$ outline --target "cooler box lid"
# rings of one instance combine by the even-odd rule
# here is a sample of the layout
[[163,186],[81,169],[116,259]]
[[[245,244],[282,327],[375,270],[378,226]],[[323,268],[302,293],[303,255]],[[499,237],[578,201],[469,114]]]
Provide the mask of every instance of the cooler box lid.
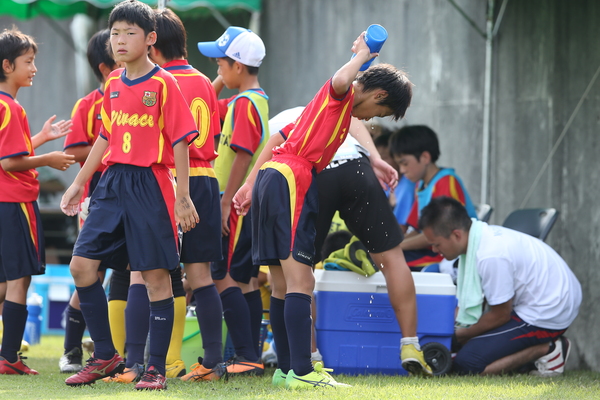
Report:
[[[370,277],[366,277],[350,271],[338,271],[315,269],[315,291],[342,292],[386,293],[387,293],[387,287],[385,279],[382,273],[378,272]],[[412,272],[412,276],[414,281],[417,295],[421,294],[434,295],[456,295],[456,288],[449,274],[439,273],[434,273]]]

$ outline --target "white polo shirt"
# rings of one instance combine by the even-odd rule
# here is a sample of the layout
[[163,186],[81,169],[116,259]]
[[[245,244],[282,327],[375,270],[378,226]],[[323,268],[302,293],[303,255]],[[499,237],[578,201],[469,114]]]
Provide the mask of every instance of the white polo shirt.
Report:
[[504,303],[512,298],[514,311],[527,323],[543,328],[559,330],[569,327],[577,315],[582,298],[582,293],[580,283],[562,258],[549,246],[540,240],[529,235],[503,227],[492,225],[485,225],[477,254],[477,268],[482,281],[482,288],[489,305],[496,305]]

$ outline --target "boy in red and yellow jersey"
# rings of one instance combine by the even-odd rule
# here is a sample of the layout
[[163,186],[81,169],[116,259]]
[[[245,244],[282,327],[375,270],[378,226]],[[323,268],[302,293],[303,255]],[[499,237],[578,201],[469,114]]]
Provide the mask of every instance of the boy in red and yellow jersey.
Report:
[[70,120],[52,124],[55,116],[46,121],[40,134],[31,137],[25,109],[16,101],[17,91],[22,87],[31,86],[37,70],[34,63],[37,46],[32,38],[14,29],[0,32],[0,216],[0,302],[4,301],[3,318],[4,330],[0,355],[0,374],[39,374],[23,363],[22,358],[17,353],[20,348],[27,318],[26,297],[32,275],[45,274],[44,240],[37,201],[39,190],[36,167],[47,166],[63,171],[75,162],[73,156],[58,151],[36,156],[33,150],[45,142],[64,136],[70,131]]
[[423,125],[411,125],[402,128],[392,135],[390,139],[390,151],[400,168],[400,172],[416,185],[415,190],[415,200],[406,222],[413,230],[408,232],[401,246],[408,264],[413,271],[418,271],[430,264],[440,263],[443,258],[440,254],[434,252],[423,233],[418,230],[418,220],[422,210],[433,198],[444,196],[454,198],[464,205],[470,217],[476,218],[476,213],[468,193],[460,178],[452,168],[440,168],[436,164],[440,154],[439,145],[436,133],[428,127]]
[[266,53],[264,45],[260,37],[248,29],[230,26],[217,41],[198,43],[199,51],[206,56],[216,58],[219,76],[213,83],[217,94],[225,87],[238,90],[238,94],[228,99],[219,100],[219,112],[224,122],[217,151],[219,155],[215,162],[215,170],[221,194],[222,243],[223,259],[212,263],[212,277],[220,294],[225,319],[237,356],[229,362],[227,369],[230,374],[262,375],[265,368],[259,358],[259,340],[262,315],[262,304],[258,282],[259,265],[252,262],[251,253],[252,234],[250,216],[238,216],[233,207],[232,198],[254,165],[268,138],[268,97],[260,86],[258,76],[259,68]]
[[[221,212],[218,182],[210,162],[216,158],[213,138],[220,133],[220,122],[216,94],[210,79],[187,63],[186,32],[182,22],[171,9],[156,10],[158,40],[151,49],[151,58],[176,78],[195,119],[200,134],[189,147],[190,155],[190,194],[200,217],[200,223],[194,228],[183,235],[180,261],[184,264],[185,273],[192,290],[196,305],[196,315],[201,333],[204,355],[188,374],[180,379],[196,381],[216,380],[225,374],[226,368],[223,362],[222,347],[222,309],[221,300],[210,273],[210,262],[221,260]],[[180,354],[185,320],[185,297],[181,297],[181,310],[177,309],[179,297],[176,297],[175,323],[173,334],[177,340],[172,340],[167,357],[167,367],[176,362],[176,353]],[[181,329],[175,333],[178,321]],[[176,318],[179,311],[180,321]]]
[[[88,384],[123,371],[123,361],[113,346],[108,321],[106,297],[97,275],[100,261],[125,252],[132,271],[141,271],[150,299],[150,338],[148,367],[135,389],[166,389],[165,362],[173,324],[173,299],[169,271],[179,267],[179,238],[177,222],[185,233],[196,225],[198,217],[190,197],[188,175],[189,167],[188,144],[197,137],[196,124],[173,76],[150,61],[147,50],[156,42],[155,14],[150,7],[136,0],[126,0],[115,7],[109,16],[110,44],[116,61],[124,63],[126,69],[113,71],[107,80],[102,109],[103,129],[86,162],[61,201],[61,209],[68,215],[76,215],[85,184],[97,169],[101,162],[108,166],[92,195],[88,217],[77,239],[70,267],[80,299],[82,312],[95,345],[94,354],[82,371],[66,380],[66,385],[75,386]],[[169,165],[175,165],[178,181],[176,191]]]
[[[340,386],[323,368],[322,363],[316,363],[314,369],[311,360],[311,299],[315,282],[311,267],[314,261],[315,222],[318,210],[318,195],[315,175],[326,167],[347,135],[352,116],[365,120],[392,115],[396,120],[403,117],[412,97],[412,85],[404,73],[389,65],[382,64],[369,69],[362,75],[357,77],[361,65],[377,55],[369,50],[362,33],[351,48],[356,56],[338,70],[320,90],[293,125],[282,134],[272,136],[245,183],[235,195],[234,202],[237,212],[244,215],[252,202],[253,234],[253,258],[255,263],[270,265],[273,291],[270,314],[273,333],[277,348],[279,368],[273,376],[273,385],[293,389]],[[432,374],[418,348],[416,332],[416,299],[411,274],[407,267],[397,272],[402,276],[405,288],[402,318],[399,322],[404,335],[401,355],[403,367],[413,373]]]

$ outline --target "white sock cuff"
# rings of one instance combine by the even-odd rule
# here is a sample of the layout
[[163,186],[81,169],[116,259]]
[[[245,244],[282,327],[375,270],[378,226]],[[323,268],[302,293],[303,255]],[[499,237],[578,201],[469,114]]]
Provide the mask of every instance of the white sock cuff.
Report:
[[421,350],[418,337],[403,337],[400,342],[401,346],[406,345],[412,344],[419,352]]

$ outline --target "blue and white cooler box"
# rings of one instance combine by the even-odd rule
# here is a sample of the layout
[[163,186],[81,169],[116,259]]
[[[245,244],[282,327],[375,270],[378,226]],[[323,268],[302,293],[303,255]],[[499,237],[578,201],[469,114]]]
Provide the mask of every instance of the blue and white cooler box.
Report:
[[[316,326],[318,347],[322,355],[325,366],[334,369],[334,373],[340,373],[352,375],[364,374],[407,375],[406,371],[402,368],[399,356],[401,335],[395,314],[389,301],[386,283],[383,274],[379,272],[368,278],[353,272],[320,270],[315,270],[316,283],[315,292],[317,311]],[[456,302],[456,288],[449,274],[427,273],[412,273],[415,284],[417,297],[418,319],[417,332],[421,345],[430,342],[438,342],[450,349],[453,331]]]
[[68,265],[48,264],[44,275],[39,275],[33,276],[29,290],[29,294],[36,293],[42,297],[41,318],[41,334],[64,334],[63,317],[63,313],[69,302],[72,294],[75,290],[75,286]]

